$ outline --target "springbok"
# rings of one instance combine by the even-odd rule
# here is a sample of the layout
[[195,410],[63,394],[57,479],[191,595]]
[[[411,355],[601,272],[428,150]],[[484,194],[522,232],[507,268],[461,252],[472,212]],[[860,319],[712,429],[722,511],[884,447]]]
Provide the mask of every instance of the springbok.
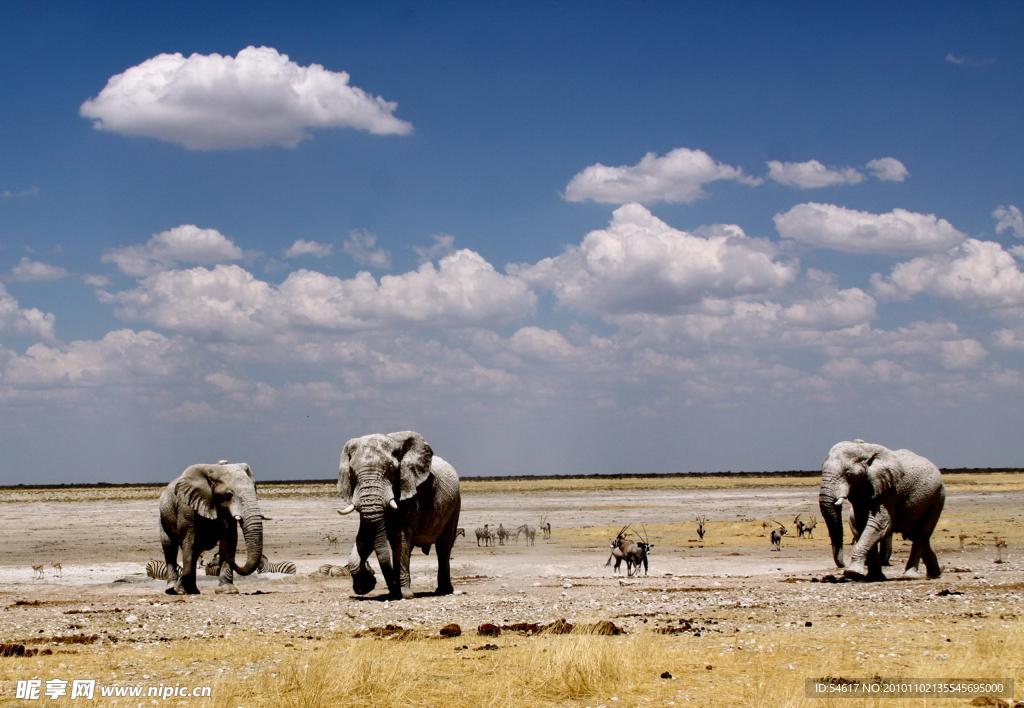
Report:
[[52,562],[51,565],[53,576],[62,578],[62,567],[60,562]]

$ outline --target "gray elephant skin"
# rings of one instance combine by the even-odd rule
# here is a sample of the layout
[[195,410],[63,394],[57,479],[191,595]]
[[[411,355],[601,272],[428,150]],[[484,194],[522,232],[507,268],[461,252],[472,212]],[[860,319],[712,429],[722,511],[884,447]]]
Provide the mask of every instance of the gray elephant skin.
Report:
[[376,580],[367,560],[371,553],[375,553],[392,599],[412,598],[410,560],[412,547],[420,547],[426,554],[434,544],[438,565],[436,594],[453,593],[450,571],[450,553],[456,537],[461,504],[458,475],[452,466],[434,454],[429,444],[418,433],[407,431],[388,434],[374,434],[348,440],[340,458],[338,490],[345,505],[340,514],[358,511],[360,522],[354,546],[347,565],[353,579],[353,590],[362,596],[375,588]]
[[[837,443],[830,451],[822,466],[819,506],[830,535],[835,564],[844,569],[844,576],[855,579],[883,580],[879,547],[885,548],[893,533],[900,533],[913,544],[905,570],[917,569],[922,558],[929,578],[937,578],[943,571],[929,542],[944,507],[945,491],[940,470],[927,459],[905,449],[891,450],[883,446],[856,440]],[[850,517],[857,536],[849,564],[845,566],[843,556],[843,527],[841,515],[843,501],[849,501],[852,508]]]
[[[197,562],[201,553],[212,549],[219,544],[219,556],[222,561],[219,573],[218,593],[237,593],[233,580],[233,571],[247,576],[257,569],[263,550],[263,516],[260,510],[254,477],[249,465],[243,463],[231,464],[223,461],[217,464],[199,464],[188,467],[179,477],[168,484],[160,498],[161,538],[165,561],[170,566],[175,565],[179,548],[182,555],[182,571],[180,577],[171,571],[168,578],[167,594],[198,594],[196,583]],[[246,560],[242,566],[235,565],[235,557],[239,524],[246,544]]]

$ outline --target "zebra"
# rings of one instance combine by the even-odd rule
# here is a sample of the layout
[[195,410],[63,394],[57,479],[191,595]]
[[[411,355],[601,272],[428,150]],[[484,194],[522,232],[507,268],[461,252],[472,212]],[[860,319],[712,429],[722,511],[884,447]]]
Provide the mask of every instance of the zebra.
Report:
[[465,528],[461,527],[458,527],[457,530],[456,534],[456,538],[460,537],[465,537],[466,535]]
[[499,524],[496,534],[499,545],[505,545],[507,539],[509,538],[510,534],[504,527],[503,524]]
[[43,571],[44,567],[44,563],[40,563],[32,565],[33,571],[33,579],[43,579],[44,575]]
[[525,538],[527,545],[535,545],[536,530],[534,527],[523,524],[516,529],[515,534],[516,543],[518,542],[518,538],[521,533],[525,534]]
[[51,562],[52,572],[54,577],[58,577],[62,578],[62,567],[60,562]]
[[158,560],[150,560],[146,566],[146,573],[148,577],[158,580],[170,580],[170,570],[173,566],[173,572],[175,578],[179,576],[181,572],[181,567],[177,565],[169,566],[166,562]]
[[257,570],[258,574],[273,573],[296,574],[297,570],[295,564],[290,561],[286,561],[275,563],[270,562],[264,554],[260,560]]
[[475,532],[478,548],[480,545],[480,541],[483,540],[485,546],[489,546],[493,545],[491,532],[489,528],[489,524],[486,524],[482,527],[476,527]]

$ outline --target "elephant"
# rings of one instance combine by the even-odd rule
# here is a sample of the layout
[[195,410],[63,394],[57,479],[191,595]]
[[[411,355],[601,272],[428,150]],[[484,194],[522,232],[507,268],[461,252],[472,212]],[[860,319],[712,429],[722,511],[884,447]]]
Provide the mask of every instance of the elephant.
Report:
[[[233,571],[247,576],[256,570],[263,552],[263,516],[259,506],[255,480],[249,465],[244,463],[229,464],[223,460],[215,464],[197,464],[189,467],[165,488],[160,498],[161,539],[165,560],[169,567],[175,566],[179,547],[182,554],[182,572],[169,572],[167,594],[199,594],[196,584],[197,563],[202,552],[210,550],[219,543],[218,555],[220,560],[218,593],[238,593],[233,581]],[[235,565],[235,557],[239,523],[246,543],[246,560],[242,566]]]
[[[932,462],[908,450],[894,450],[859,440],[838,442],[830,451],[822,466],[822,479],[819,495],[819,506],[830,535],[834,560],[838,567],[844,568],[844,576],[853,579],[884,580],[881,555],[891,549],[891,534],[897,532],[913,542],[906,570],[917,570],[920,560],[924,561],[928,578],[938,578],[943,571],[929,542],[944,507],[945,493],[941,472]],[[850,517],[857,536],[849,565],[844,564],[841,508],[844,501],[849,501],[852,507]]]
[[355,542],[346,567],[352,576],[354,593],[361,595],[371,592],[377,582],[367,561],[371,551],[375,553],[392,599],[409,599],[413,597],[409,564],[412,547],[419,547],[427,554],[431,545],[435,546],[438,564],[436,595],[453,593],[450,571],[450,553],[457,534],[461,503],[458,475],[452,466],[434,454],[431,447],[421,435],[411,430],[387,434],[373,434],[351,439],[345,444],[340,458],[338,490],[345,507],[337,512],[344,515],[358,510],[360,522]]

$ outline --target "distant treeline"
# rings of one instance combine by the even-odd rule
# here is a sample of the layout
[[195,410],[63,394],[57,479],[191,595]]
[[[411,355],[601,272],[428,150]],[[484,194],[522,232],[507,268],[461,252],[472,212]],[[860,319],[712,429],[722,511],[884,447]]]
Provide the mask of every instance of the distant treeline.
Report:
[[[493,481],[568,480],[609,480],[632,479],[689,478],[760,478],[813,477],[821,475],[821,470],[751,471],[651,473],[532,475],[474,476],[462,476],[466,481]],[[162,488],[166,483],[156,482],[122,483],[98,482],[100,483],[63,483],[2,485],[0,489],[18,490],[23,489],[81,489],[104,488]],[[1024,468],[942,468],[943,474],[1024,474]],[[333,485],[338,481],[333,479],[282,480],[258,481],[258,486],[289,485]]]

